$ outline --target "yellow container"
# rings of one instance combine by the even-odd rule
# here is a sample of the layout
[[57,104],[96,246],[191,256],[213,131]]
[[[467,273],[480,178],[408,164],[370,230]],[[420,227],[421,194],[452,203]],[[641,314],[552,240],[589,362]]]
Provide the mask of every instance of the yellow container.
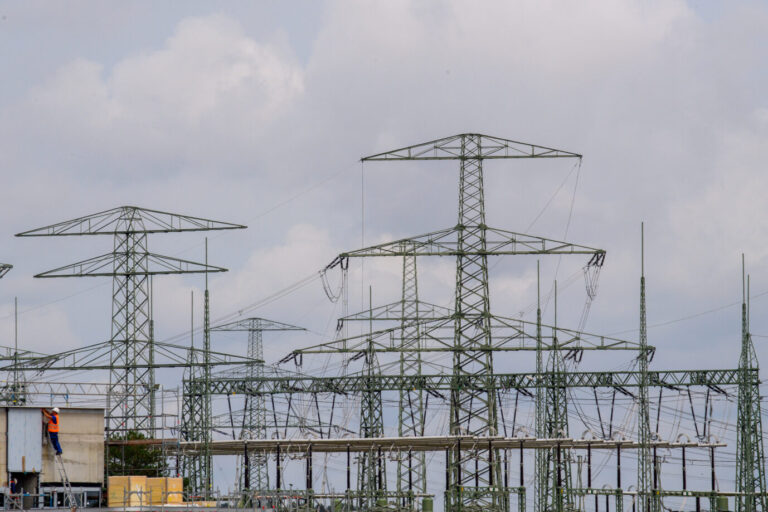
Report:
[[161,477],[156,478],[147,478],[147,489],[149,492],[149,505],[156,505],[163,504],[166,491],[166,479]]
[[140,506],[146,505],[148,500],[147,492],[147,476],[112,476],[108,478],[108,507]]
[[183,503],[183,478],[175,478],[167,477],[167,494],[166,503],[170,504]]
[[183,502],[183,478],[159,477],[156,478],[147,478],[147,488],[149,492],[149,505],[175,504]]

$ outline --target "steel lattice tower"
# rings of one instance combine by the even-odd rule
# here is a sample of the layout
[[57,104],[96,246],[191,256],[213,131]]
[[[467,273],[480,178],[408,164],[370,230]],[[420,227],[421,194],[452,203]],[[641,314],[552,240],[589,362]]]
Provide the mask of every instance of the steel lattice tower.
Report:
[[[457,382],[478,377],[482,380],[493,373],[493,347],[491,341],[491,314],[489,297],[487,256],[497,254],[538,254],[575,253],[569,243],[552,250],[544,250],[544,239],[494,230],[494,235],[507,239],[507,243],[495,241],[491,250],[487,242],[488,227],[485,220],[483,161],[487,159],[550,158],[581,158],[574,153],[478,134],[462,134],[363,158],[363,161],[390,160],[459,160],[459,209],[458,222],[455,228],[408,240],[413,246],[412,254],[449,255],[456,256],[456,280],[454,308],[453,377]],[[480,449],[473,450],[451,450],[448,455],[448,489],[446,493],[446,510],[477,510],[496,511],[505,510],[508,504],[501,486],[501,466],[498,450]],[[486,384],[472,388],[458,387],[452,390],[450,400],[450,435],[466,434],[481,437],[495,436],[498,432],[496,393],[489,379]],[[401,248],[402,242],[382,245],[342,255],[347,257],[408,255]],[[442,241],[449,235],[456,235],[456,241],[451,250],[445,250]],[[521,242],[528,250],[517,252],[514,248]]]
[[[375,386],[375,380],[381,373],[377,355],[373,345],[373,338],[368,339],[368,349],[363,355],[365,359],[363,373],[368,384],[361,394],[360,411],[360,436],[364,438],[372,438],[383,437],[383,407],[381,390]],[[357,484],[359,497],[358,506],[363,510],[372,510],[377,506],[377,501],[386,490],[386,467],[380,453],[371,450],[359,454]],[[373,334],[372,321],[372,315],[369,319],[369,333]],[[372,303],[368,312],[373,312]]]
[[0,263],[0,278],[4,277],[13,267],[12,265],[8,264]]
[[[477,135],[466,135],[461,138],[459,147],[460,179],[458,229],[458,251],[456,271],[455,313],[453,371],[454,378],[460,380],[466,376],[493,374],[493,356],[491,351],[490,310],[487,256],[482,254],[462,255],[463,251],[481,253],[486,249],[482,145],[481,137]],[[449,495],[449,508],[461,510],[466,501],[486,510],[501,510],[503,505],[500,493],[493,493],[492,488],[500,483],[501,475],[498,452],[483,450],[476,454],[469,452],[451,452],[449,464],[453,487],[460,493]],[[454,435],[466,434],[482,437],[497,435],[498,425],[496,395],[492,387],[484,386],[476,389],[456,389],[451,394],[450,433]],[[486,487],[487,492],[475,489],[476,496],[463,497],[461,493],[464,487]]]
[[[36,275],[41,278],[58,277],[108,276],[113,278],[111,351],[110,360],[110,387],[107,403],[107,435],[135,431],[154,437],[154,353],[151,322],[151,275],[220,272],[227,269],[150,253],[148,249],[148,235],[154,233],[237,229],[245,226],[129,206],[124,206],[21,233],[15,236],[47,236],[112,235],[114,239],[113,252]],[[142,389],[138,394],[128,393],[128,389]]]
[[[400,375],[422,375],[422,367],[420,335],[417,261],[414,255],[403,256],[402,308],[401,331],[402,340],[401,345],[402,351],[400,357]],[[402,437],[414,437],[423,436],[425,422],[422,390],[400,389],[399,397],[398,435]],[[398,477],[397,489],[400,493],[409,492],[408,505],[413,505],[413,497],[410,493],[415,492],[426,493],[426,455],[422,452],[407,454],[407,460],[398,459],[397,473]]]
[[763,512],[768,510],[766,494],[765,462],[762,438],[761,405],[759,391],[759,366],[749,328],[749,286],[748,282],[743,284],[741,351],[739,365],[736,472],[736,512]]
[[[243,331],[248,332],[248,338],[247,357],[253,361],[247,365],[246,374],[249,379],[262,379],[265,375],[264,368],[263,331],[304,331],[304,328],[262,318],[252,317],[212,327],[210,331]],[[267,406],[264,394],[256,393],[248,396],[244,412],[245,416],[241,436],[243,440],[267,439]],[[263,491],[269,489],[269,481],[267,467],[267,456],[261,453],[248,453],[243,463],[243,473],[240,485],[243,491]]]

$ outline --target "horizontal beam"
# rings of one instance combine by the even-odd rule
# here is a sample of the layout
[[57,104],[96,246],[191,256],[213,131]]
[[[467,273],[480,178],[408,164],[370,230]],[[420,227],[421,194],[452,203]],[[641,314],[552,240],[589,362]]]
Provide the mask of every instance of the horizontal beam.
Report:
[[107,235],[114,234],[147,233],[158,233],[219,230],[228,229],[243,229],[247,227],[242,225],[183,215],[132,206],[122,206],[108,210],[16,234],[17,237],[48,236]]
[[[559,374],[515,373],[456,377],[442,374],[414,376],[396,375],[381,375],[377,376],[355,375],[328,377],[293,376],[287,377],[241,377],[235,378],[215,377],[207,383],[202,379],[184,380],[184,394],[279,394],[302,393],[327,393],[346,394],[366,391],[421,390],[440,396],[441,392],[462,389],[505,390],[534,390],[540,387],[588,388],[592,387],[625,388],[639,387],[641,380],[640,371],[623,371],[619,372],[571,372]],[[648,386],[671,388],[693,386],[719,387],[739,384],[739,370],[734,369],[710,370],[680,370],[648,371]],[[755,384],[759,383],[758,369],[749,370],[750,380]]]
[[[582,158],[582,155],[563,150],[487,135],[466,133],[447,137],[361,158],[362,161],[422,160],[496,159],[541,158]],[[478,147],[476,152],[467,152],[463,150],[463,145],[468,140]]]
[[[485,226],[458,226],[451,228],[342,253],[328,267],[336,266],[342,259],[348,258],[393,256],[490,256],[513,255],[586,255],[605,254],[604,250],[536,236]],[[466,250],[459,242],[461,232],[468,229],[481,229],[485,232],[486,242],[482,250]]]
[[[347,438],[317,439],[274,439],[211,441],[210,446],[212,455],[240,455],[245,450],[251,451],[273,453],[280,449],[282,453],[308,453],[310,446],[313,452],[327,453],[354,452],[366,452],[379,449],[387,452],[420,451],[443,451],[447,449],[473,450],[478,449],[525,449],[549,449],[556,448],[582,450],[590,449],[595,450],[638,449],[639,443],[627,440],[608,440],[563,438],[557,439],[462,436],[423,436],[417,437]],[[203,447],[204,442],[154,439],[147,440],[111,440],[106,443],[113,446],[140,444],[146,446],[164,446],[172,452],[187,454],[195,453]],[[700,443],[690,442],[682,443],[659,441],[651,443],[652,448],[700,448],[725,447],[725,443]]]
[[227,272],[225,268],[205,264],[152,253],[128,252],[113,252],[38,274],[33,277],[38,278],[81,277],[102,277],[181,274]]

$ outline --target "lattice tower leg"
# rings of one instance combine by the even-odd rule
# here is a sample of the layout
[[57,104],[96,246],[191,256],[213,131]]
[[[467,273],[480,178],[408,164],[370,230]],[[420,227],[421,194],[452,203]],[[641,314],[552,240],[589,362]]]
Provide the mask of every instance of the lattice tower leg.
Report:
[[[483,253],[486,249],[486,230],[480,137],[476,135],[463,135],[461,141],[458,240],[455,311],[454,339],[453,376],[459,383],[464,376],[493,375],[493,361],[491,347],[490,313],[487,256]],[[449,486],[446,496],[446,511],[500,511],[505,509],[506,502],[500,489],[501,468],[498,450],[479,449],[473,450],[451,451],[448,456]],[[498,434],[497,406],[492,385],[489,381],[487,386],[479,389],[454,389],[451,394],[450,434],[467,434],[481,437]],[[464,250],[476,255],[463,255]]]
[[128,233],[115,235],[115,252],[127,256],[114,267],[112,326],[110,369],[110,385],[108,394],[107,425],[109,434],[124,433],[132,429],[149,437],[153,435],[152,427],[154,395],[152,367],[153,358],[150,331],[150,296],[147,252],[147,235],[143,233]]
[[206,289],[204,293],[204,305],[203,354],[204,362],[202,370],[205,387],[204,392],[197,396],[200,401],[201,421],[200,439],[203,443],[201,456],[197,459],[200,475],[200,480],[204,487],[203,496],[207,499],[211,494],[213,485],[212,462],[211,448],[210,443],[212,439],[211,381],[210,334],[210,302],[206,276]]
[[[183,438],[189,441],[205,441],[210,434],[210,430],[206,428],[205,407],[206,399],[209,395],[209,388],[196,370],[198,361],[194,351],[190,351],[189,360],[189,377],[184,383],[182,411],[182,423],[181,434]],[[203,443],[203,450],[197,454],[185,455],[182,460],[182,474],[188,478],[189,490],[193,495],[203,497],[209,492],[211,463],[210,455],[205,452],[204,448],[207,443]]]
[[[364,510],[372,510],[376,505],[376,501],[381,491],[386,490],[386,474],[385,459],[378,456],[378,452],[372,450],[368,452],[361,452],[359,456],[358,477],[359,507]],[[360,436],[366,438],[383,437],[383,424],[381,391],[372,388],[361,394]],[[366,355],[366,364],[368,375],[372,377],[378,372],[378,367],[375,352],[369,351]]]
[[[421,375],[422,370],[420,346],[420,330],[417,321],[419,314],[417,267],[415,256],[403,256],[402,312],[402,348],[410,350],[401,352],[400,363],[400,375]],[[399,393],[399,410],[398,435],[402,437],[423,435],[424,421],[423,390],[401,389]],[[409,456],[401,454],[398,460],[397,472],[398,476],[397,489],[401,496],[408,491],[426,494],[426,456],[424,452],[414,452]],[[412,507],[415,503],[411,496],[404,505]]]
[[[546,374],[545,437],[552,439],[557,438],[568,438],[567,391],[565,384],[565,366],[561,350],[550,351],[548,369]],[[544,470],[546,477],[541,480],[545,484],[545,488],[540,491],[542,495],[541,510],[558,512],[573,509],[572,496],[570,491],[572,487],[570,461],[570,454],[568,450],[557,447],[546,450],[538,450],[545,453],[546,463]],[[555,337],[554,344],[558,345]]]
[[[245,426],[243,433],[243,439],[267,439],[266,401],[264,395],[260,394],[250,395],[245,413],[246,417]],[[262,452],[249,454],[248,461],[248,471],[243,471],[243,488],[250,490],[268,490],[269,482],[267,466],[267,458]],[[253,360],[264,361],[261,325],[259,320],[253,320],[249,330],[248,347],[248,357]],[[264,377],[264,368],[263,363],[251,363],[248,367],[248,374],[251,379]],[[247,473],[248,481],[245,480]]]
[[[548,390],[544,384],[546,379],[546,371],[542,339],[541,323],[542,319],[540,306],[537,310],[537,336],[536,369],[539,385],[536,389],[535,432],[537,438],[547,438],[547,396]],[[550,455],[549,451],[538,448],[535,452],[535,479],[534,508],[535,512],[544,512],[547,506],[548,488],[549,483],[548,474],[548,462]]]
[[660,508],[659,498],[652,488],[652,463],[650,445],[651,440],[650,413],[650,405],[648,393],[648,367],[650,354],[648,349],[647,334],[646,309],[645,278],[643,274],[641,279],[640,314],[640,329],[639,333],[640,353],[638,358],[641,381],[638,391],[638,404],[639,408],[638,423],[638,435],[640,445],[638,449],[637,500],[637,512],[659,512]]

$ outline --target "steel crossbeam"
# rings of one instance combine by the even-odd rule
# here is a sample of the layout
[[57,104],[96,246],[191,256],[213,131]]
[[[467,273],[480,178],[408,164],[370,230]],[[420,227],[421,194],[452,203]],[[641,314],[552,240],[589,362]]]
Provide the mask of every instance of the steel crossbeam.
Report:
[[[271,376],[259,378],[213,376],[210,381],[210,394],[260,394],[323,393],[352,394],[371,389],[383,391],[398,391],[402,389],[422,390],[428,393],[437,393],[446,398],[441,392],[448,392],[455,389],[532,390],[549,387],[552,383],[547,374],[527,373],[504,373],[479,376],[463,376],[456,378],[452,375],[441,374],[407,375],[352,375],[333,377],[287,376]],[[708,370],[698,369],[694,370],[672,370],[648,371],[648,387],[681,388],[691,386],[718,387],[740,384],[740,369],[716,369]],[[573,388],[634,388],[640,386],[642,378],[640,371],[590,372],[564,372],[561,384]],[[205,384],[199,379],[186,379],[182,385],[191,392],[202,392]],[[745,373],[749,382],[756,385],[760,382],[757,369],[750,369]]]

